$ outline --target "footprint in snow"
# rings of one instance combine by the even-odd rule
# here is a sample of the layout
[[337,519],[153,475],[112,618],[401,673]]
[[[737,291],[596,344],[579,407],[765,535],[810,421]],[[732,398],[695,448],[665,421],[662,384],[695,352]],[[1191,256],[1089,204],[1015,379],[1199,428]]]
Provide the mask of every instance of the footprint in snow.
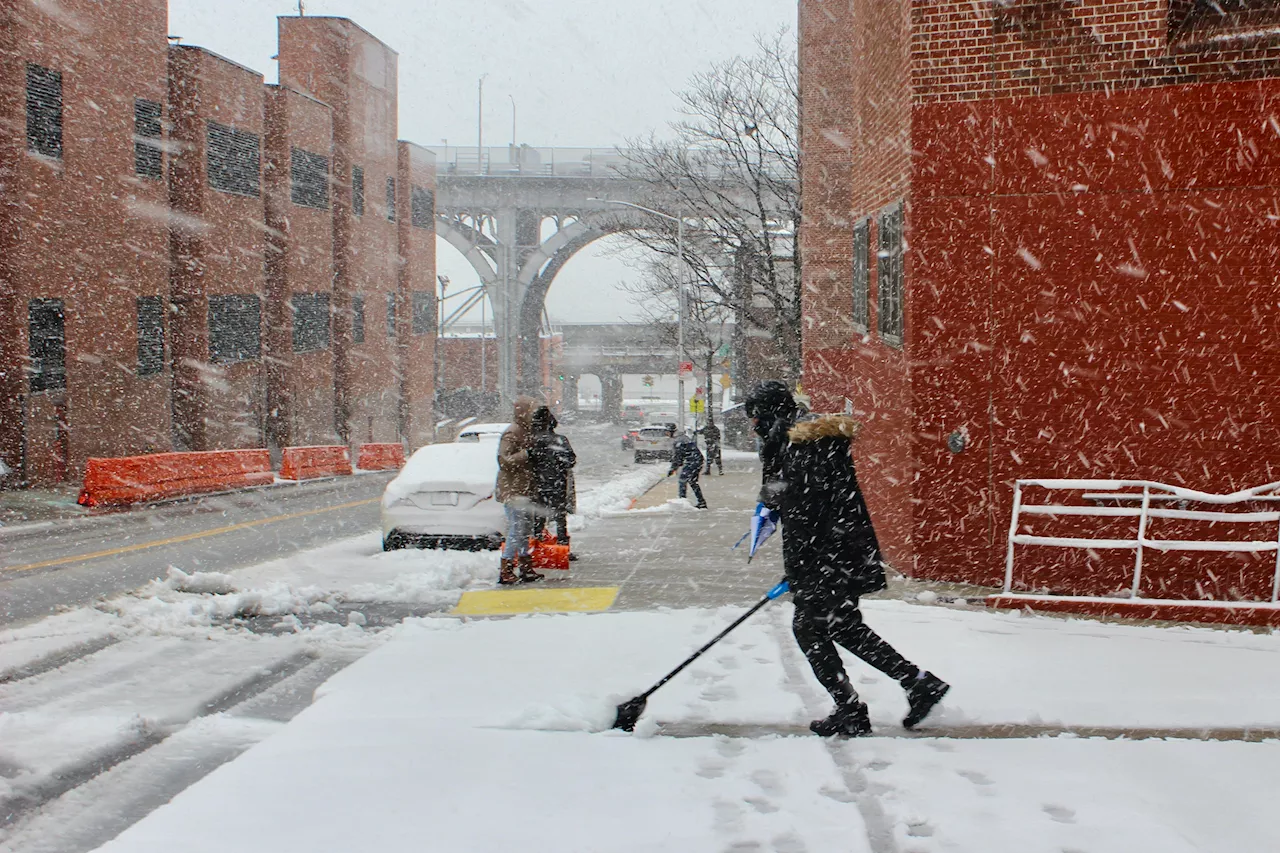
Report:
[[960,770],[958,774],[972,783],[979,786],[988,786],[993,784],[992,780],[984,774],[976,771]]
[[764,793],[771,795],[778,795],[785,792],[785,787],[776,772],[768,769],[760,769],[753,772],[750,777],[751,781],[755,783]]
[[1075,812],[1071,809],[1062,806],[1051,804],[1047,804],[1042,807],[1044,812],[1050,816],[1055,822],[1071,824],[1075,822]]

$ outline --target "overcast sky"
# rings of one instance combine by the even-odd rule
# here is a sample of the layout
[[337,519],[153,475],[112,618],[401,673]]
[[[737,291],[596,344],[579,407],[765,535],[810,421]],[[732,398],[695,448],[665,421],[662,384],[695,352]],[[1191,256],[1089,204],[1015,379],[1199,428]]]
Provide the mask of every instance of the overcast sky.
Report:
[[[486,145],[510,143],[514,98],[518,141],[535,145],[610,147],[663,126],[678,116],[675,93],[707,63],[752,51],[754,35],[795,26],[795,0],[455,0],[308,0],[306,13],[349,17],[399,53],[399,137],[425,145],[475,144],[477,132],[477,80],[484,73],[484,131]],[[276,15],[297,13],[297,3],[268,0],[170,0],[170,33],[263,72],[269,82],[275,82]],[[610,320],[635,314],[615,286],[631,272],[599,246],[584,250],[559,274],[547,301],[553,320],[580,321]],[[459,255],[442,243],[438,262],[455,289],[478,281]]]

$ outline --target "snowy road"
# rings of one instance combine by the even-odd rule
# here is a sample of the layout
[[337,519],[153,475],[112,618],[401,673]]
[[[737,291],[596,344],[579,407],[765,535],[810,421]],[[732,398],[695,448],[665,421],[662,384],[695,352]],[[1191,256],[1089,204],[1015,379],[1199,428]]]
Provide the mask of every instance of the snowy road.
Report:
[[[490,588],[496,576],[496,555],[408,550],[384,554],[377,531],[377,501],[388,475],[363,475],[343,480],[219,497],[31,531],[6,531],[0,587],[8,629],[0,632],[0,851],[77,851],[94,849],[204,775],[267,736],[310,704],[316,687],[382,642],[381,628],[453,606],[463,588]],[[653,481],[653,467],[638,472],[619,446],[616,427],[583,427],[570,432],[581,460],[577,483],[585,510],[616,504],[620,480],[633,495]]]

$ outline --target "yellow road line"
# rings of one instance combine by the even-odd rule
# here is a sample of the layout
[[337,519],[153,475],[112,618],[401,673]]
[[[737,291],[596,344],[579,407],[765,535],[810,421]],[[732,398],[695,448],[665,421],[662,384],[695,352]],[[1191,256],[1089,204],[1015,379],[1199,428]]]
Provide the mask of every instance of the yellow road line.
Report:
[[452,613],[456,615],[499,615],[553,612],[596,612],[606,610],[613,605],[619,591],[619,587],[596,587],[592,588],[475,591],[463,593]]
[[194,533],[79,555],[16,566],[0,567],[0,573],[18,572],[89,561],[164,546],[202,539],[273,523],[363,506],[379,502],[380,498],[366,499],[319,509],[283,514]]

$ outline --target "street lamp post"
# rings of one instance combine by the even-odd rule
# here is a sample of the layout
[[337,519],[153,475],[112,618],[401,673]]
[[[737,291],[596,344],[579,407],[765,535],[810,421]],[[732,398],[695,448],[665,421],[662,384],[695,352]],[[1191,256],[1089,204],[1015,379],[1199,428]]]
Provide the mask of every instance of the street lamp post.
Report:
[[633,203],[620,200],[591,198],[587,200],[632,208],[677,223],[677,253],[680,261],[678,281],[677,356],[678,363],[678,400],[677,404],[678,430],[682,435],[686,426],[685,410],[687,403],[685,399],[685,379],[679,371],[679,367],[686,359],[684,340],[686,286],[685,275],[687,266],[683,249],[684,235],[684,219],[682,215],[672,215]]

